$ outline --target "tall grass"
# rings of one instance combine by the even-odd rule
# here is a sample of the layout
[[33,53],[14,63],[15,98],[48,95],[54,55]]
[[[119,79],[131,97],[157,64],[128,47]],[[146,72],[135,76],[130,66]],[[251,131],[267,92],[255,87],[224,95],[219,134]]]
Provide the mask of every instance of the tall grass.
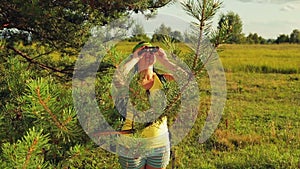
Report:
[[261,73],[275,73],[292,74],[300,72],[300,45],[282,44],[280,45],[224,45],[219,48],[218,52],[220,56],[224,67],[227,72],[238,72]]

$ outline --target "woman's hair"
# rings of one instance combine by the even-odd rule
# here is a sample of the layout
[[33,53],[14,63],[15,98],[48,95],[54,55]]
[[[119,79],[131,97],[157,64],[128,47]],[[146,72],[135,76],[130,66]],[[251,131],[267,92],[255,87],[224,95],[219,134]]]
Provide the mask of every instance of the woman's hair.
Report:
[[149,42],[142,41],[140,42],[133,48],[132,53],[133,53],[138,49],[144,46],[152,47],[153,45]]

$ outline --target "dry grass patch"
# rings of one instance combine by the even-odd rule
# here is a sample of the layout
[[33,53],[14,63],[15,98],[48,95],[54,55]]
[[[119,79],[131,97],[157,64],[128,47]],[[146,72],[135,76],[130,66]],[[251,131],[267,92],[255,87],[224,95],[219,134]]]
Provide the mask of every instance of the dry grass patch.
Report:
[[240,135],[233,133],[232,132],[233,131],[219,129],[215,131],[216,142],[223,146],[227,148],[226,149],[232,150],[236,148],[242,148],[249,145],[253,145],[260,144],[262,139],[262,138],[260,135],[256,134],[252,134]]

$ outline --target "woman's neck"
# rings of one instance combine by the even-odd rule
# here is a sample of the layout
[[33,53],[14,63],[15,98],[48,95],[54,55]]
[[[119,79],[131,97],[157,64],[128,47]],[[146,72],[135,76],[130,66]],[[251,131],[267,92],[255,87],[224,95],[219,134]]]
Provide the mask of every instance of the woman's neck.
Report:
[[152,80],[153,78],[154,72],[153,71],[153,67],[148,67],[148,69],[143,69],[145,70],[140,71],[140,76],[141,80]]

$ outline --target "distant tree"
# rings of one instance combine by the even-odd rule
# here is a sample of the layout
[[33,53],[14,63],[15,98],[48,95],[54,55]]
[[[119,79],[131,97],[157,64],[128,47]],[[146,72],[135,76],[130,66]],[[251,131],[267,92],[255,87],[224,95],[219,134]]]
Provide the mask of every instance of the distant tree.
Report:
[[247,37],[248,38],[246,38],[248,43],[253,44],[258,44],[259,42],[259,38],[257,33],[252,34],[251,32]]
[[168,27],[163,23],[159,26],[160,27],[154,30],[154,35],[153,33],[151,41],[154,42],[159,42],[163,41],[164,37],[165,36],[169,36],[171,32],[171,27]]
[[223,23],[219,23],[218,27],[217,25],[217,30],[213,30],[215,31],[210,35],[211,42],[216,46],[214,47],[218,47],[220,44],[225,43],[226,43],[227,40],[229,36],[227,29],[228,31],[229,27],[229,26],[227,22],[221,22]]
[[151,40],[153,42],[162,42],[165,38],[163,37],[167,37],[170,38],[175,42],[183,41],[184,40],[182,35],[180,31],[174,30],[176,31],[172,31],[171,27],[166,26],[163,22],[159,27],[155,30]]
[[135,23],[133,27],[132,28],[132,37],[131,37],[127,40],[131,42],[146,41],[150,41],[150,39],[146,34],[144,28],[141,24]]
[[267,39],[266,42],[268,44],[272,44],[277,43],[275,41],[277,40],[273,39]]
[[226,28],[227,28],[226,32],[227,36],[225,43],[241,43],[243,38],[242,30],[243,24],[239,15],[233,12],[229,12],[225,15],[226,14],[222,14],[218,23],[218,28],[220,29],[225,27]]
[[163,41],[165,35],[157,34],[153,34],[151,40],[151,42],[159,42]]
[[183,34],[184,42],[189,43],[191,43],[192,42],[191,37],[189,31],[186,30],[186,32],[185,30]]
[[172,31],[170,34],[170,36],[179,41],[183,41],[184,39],[180,31],[174,30],[176,31]]
[[300,43],[300,31],[297,29],[295,29],[295,31],[294,29],[290,35],[290,43]]
[[266,44],[267,42],[267,40],[260,36],[256,33],[252,34],[251,32],[246,38],[246,43],[253,44]]
[[140,35],[145,34],[145,32],[144,27],[140,24],[136,23],[136,25],[135,23],[132,29],[132,35]]
[[163,22],[159,27],[160,28],[158,28],[154,31],[154,35],[155,34],[170,35],[172,30],[171,31],[171,27],[166,26]]
[[289,41],[289,36],[284,34],[280,34],[275,41],[275,43],[279,44],[282,43],[289,43],[290,39]]
[[260,36],[259,35],[259,40],[260,44],[267,44],[268,43],[267,40]]

